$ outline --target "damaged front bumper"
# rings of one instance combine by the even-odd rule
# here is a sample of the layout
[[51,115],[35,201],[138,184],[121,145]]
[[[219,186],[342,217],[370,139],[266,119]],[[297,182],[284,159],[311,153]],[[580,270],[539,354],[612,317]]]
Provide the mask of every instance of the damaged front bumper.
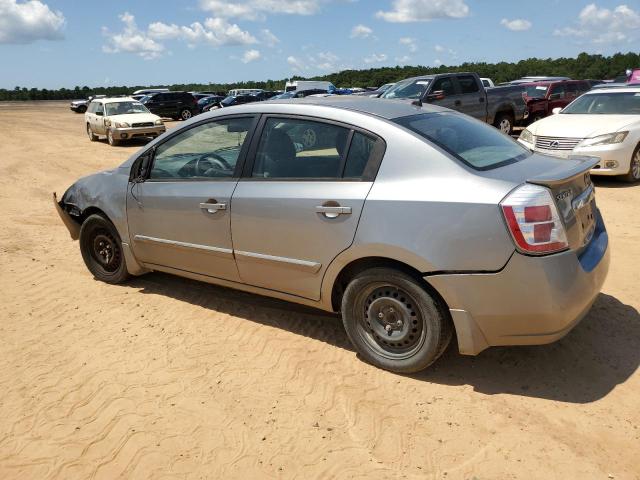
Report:
[[56,210],[69,232],[72,239],[77,240],[80,234],[80,226],[69,214],[63,207],[57,198],[56,191],[53,194],[53,200]]

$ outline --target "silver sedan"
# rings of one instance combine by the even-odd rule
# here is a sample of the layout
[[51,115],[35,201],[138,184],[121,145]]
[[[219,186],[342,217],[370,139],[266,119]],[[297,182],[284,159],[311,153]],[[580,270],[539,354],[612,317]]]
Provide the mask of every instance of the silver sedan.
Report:
[[198,117],[156,139],[116,169],[80,179],[54,204],[73,239],[78,239],[83,259],[95,278],[115,284],[150,271],[161,271],[341,313],[347,334],[360,355],[372,364],[396,372],[414,372],[426,368],[440,356],[455,333],[460,353],[474,355],[493,345],[545,344],[561,338],[588,312],[603,283],[609,266],[608,238],[588,172],[595,160],[582,158],[561,159],[535,154],[493,128],[464,115],[443,108],[357,97],[264,102],[224,109]]

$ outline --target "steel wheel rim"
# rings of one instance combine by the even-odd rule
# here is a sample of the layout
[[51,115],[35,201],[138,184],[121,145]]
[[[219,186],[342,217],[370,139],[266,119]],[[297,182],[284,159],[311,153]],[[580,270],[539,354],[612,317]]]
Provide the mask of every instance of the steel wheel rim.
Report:
[[183,120],[187,120],[191,118],[191,112],[189,110],[185,110],[182,112],[182,116]]
[[421,313],[418,308],[415,299],[404,290],[394,285],[382,282],[373,284],[360,294],[362,312],[358,314],[357,331],[362,340],[378,355],[395,360],[402,360],[412,357],[423,347],[426,337],[426,326]]
[[306,148],[312,147],[316,144],[317,140],[317,136],[314,130],[310,129],[306,129],[303,133],[302,137],[303,141],[304,144]]
[[109,131],[108,134],[108,138],[109,144],[113,144],[114,138],[113,140],[113,135],[112,131]]
[[507,119],[503,119],[500,123],[500,128],[502,132],[507,134],[509,133],[511,129],[511,125],[509,120]]
[[99,264],[101,268],[110,273],[114,272],[120,267],[121,252],[116,240],[107,230],[99,230],[94,235],[90,245],[92,258]]
[[631,171],[633,178],[637,180],[640,179],[640,150],[638,150],[635,154],[632,160],[631,165]]

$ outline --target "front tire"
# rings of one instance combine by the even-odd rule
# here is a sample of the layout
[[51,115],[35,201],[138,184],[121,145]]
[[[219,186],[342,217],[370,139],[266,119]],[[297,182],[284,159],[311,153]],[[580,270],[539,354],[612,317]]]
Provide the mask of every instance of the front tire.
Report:
[[80,248],[83,259],[87,267],[96,279],[112,284],[121,283],[129,277],[123,252],[121,240],[115,227],[110,221],[98,214],[93,214],[83,222],[80,232]]
[[113,132],[112,130],[108,130],[107,135],[107,140],[110,146],[118,146],[120,143],[120,141],[113,136]]
[[640,145],[638,145],[635,150],[632,156],[630,164],[630,168],[628,173],[622,177],[625,182],[632,183],[636,183],[640,181]]
[[494,126],[502,132],[510,136],[513,130],[514,120],[513,116],[509,113],[499,113],[497,114],[494,122]]
[[342,314],[344,327],[352,343],[360,355],[368,362],[383,369],[398,373],[413,373],[423,370],[433,363],[445,350],[451,339],[452,333],[451,320],[442,304],[411,276],[396,270],[385,268],[373,268],[360,273],[348,285],[342,298]]
[[184,121],[188,120],[192,118],[192,114],[191,110],[187,109],[183,109],[180,113],[180,119],[182,119]]
[[91,142],[94,142],[98,140],[98,136],[94,134],[89,123],[87,123],[86,128],[88,136]]

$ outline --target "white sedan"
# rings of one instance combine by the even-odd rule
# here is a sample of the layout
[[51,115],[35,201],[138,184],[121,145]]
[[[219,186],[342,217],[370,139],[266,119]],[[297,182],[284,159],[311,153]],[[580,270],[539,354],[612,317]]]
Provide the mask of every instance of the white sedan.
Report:
[[610,89],[602,88],[585,93],[562,110],[554,110],[555,114],[534,123],[522,132],[518,141],[527,147],[537,152],[564,158],[579,156],[597,157],[600,161],[590,172],[595,175],[620,176],[630,182],[640,181],[640,87]]

